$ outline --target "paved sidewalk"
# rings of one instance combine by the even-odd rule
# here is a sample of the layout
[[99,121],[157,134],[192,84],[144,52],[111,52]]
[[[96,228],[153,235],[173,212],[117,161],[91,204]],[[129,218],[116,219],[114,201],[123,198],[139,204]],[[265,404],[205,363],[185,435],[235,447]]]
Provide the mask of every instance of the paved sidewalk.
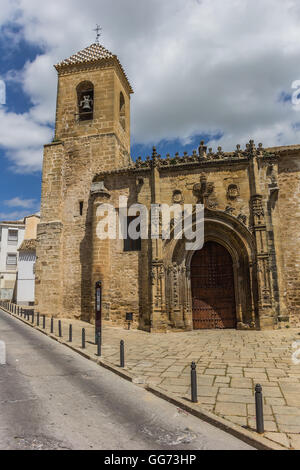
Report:
[[[181,333],[151,334],[135,330],[128,331],[122,328],[104,325],[102,355],[105,360],[114,365],[119,365],[119,348],[121,339],[125,340],[125,353],[126,369],[133,374],[136,383],[153,385],[160,389],[171,393],[181,398],[190,399],[190,367],[192,360],[197,363],[199,407],[207,410],[247,429],[255,430],[254,386],[259,383],[263,386],[265,422],[265,437],[288,448],[300,449],[300,365],[293,364],[292,355],[295,351],[293,343],[300,340],[300,329],[288,329],[260,332],[227,330],[223,331],[205,330]],[[62,319],[63,340],[68,340],[68,328],[71,321],[73,326],[73,346],[81,347],[81,329],[86,328],[86,353],[94,356],[96,352],[94,341],[94,327],[84,322]],[[50,319],[46,320],[46,331],[50,333]],[[58,323],[56,319],[54,333],[58,336]]]

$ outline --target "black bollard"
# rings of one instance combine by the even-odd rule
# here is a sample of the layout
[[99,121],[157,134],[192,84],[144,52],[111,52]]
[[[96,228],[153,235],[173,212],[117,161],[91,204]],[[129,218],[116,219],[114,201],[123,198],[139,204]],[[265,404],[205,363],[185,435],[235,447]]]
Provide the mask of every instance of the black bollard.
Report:
[[191,399],[192,403],[196,403],[198,402],[197,393],[197,375],[196,366],[195,362],[192,362],[191,367]]
[[99,331],[97,334],[97,356],[100,357],[101,357],[101,335]]
[[58,323],[59,336],[61,339],[62,335],[62,329],[61,320],[59,320]]
[[264,433],[264,424],[263,407],[263,403],[262,386],[258,383],[255,388],[255,392],[256,412],[256,419],[257,433],[262,434]]
[[40,322],[40,315],[38,311],[37,313],[37,326],[39,326]]
[[34,324],[35,314],[34,316],[34,311],[32,311],[32,324]]
[[43,329],[47,328],[46,327],[46,318],[44,314],[43,316]]
[[83,327],[82,332],[82,349],[85,349],[86,346],[85,341],[85,330]]
[[52,335],[54,331],[54,320],[52,316],[51,318],[51,322],[50,331]]
[[72,343],[72,324],[70,324],[69,327],[69,342]]
[[123,368],[125,367],[125,344],[123,340],[121,340],[120,345],[120,367]]

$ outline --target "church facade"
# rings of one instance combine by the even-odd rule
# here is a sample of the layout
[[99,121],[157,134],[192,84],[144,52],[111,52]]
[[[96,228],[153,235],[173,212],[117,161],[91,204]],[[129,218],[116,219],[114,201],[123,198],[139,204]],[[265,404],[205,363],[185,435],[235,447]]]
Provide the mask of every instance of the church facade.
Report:
[[[55,139],[44,148],[41,212],[41,219],[38,228],[35,299],[36,309],[42,314],[94,322],[95,283],[102,281],[102,297],[103,317],[114,324],[124,325],[127,312],[133,313],[134,327],[153,332],[232,328],[243,329],[268,329],[300,325],[300,145],[271,148],[250,141],[244,149],[239,146],[231,152],[208,149],[203,142],[192,154],[161,157],[154,148],[151,156],[133,162],[130,155],[130,96],[133,91],[118,58],[96,43],[55,66],[58,73],[58,88]],[[205,205],[204,248],[187,252],[184,238],[130,240],[112,239],[101,240],[96,233],[99,220],[97,209],[105,202],[119,209],[120,196],[128,197],[128,205],[139,203],[150,209],[151,204],[183,205],[200,203]]]

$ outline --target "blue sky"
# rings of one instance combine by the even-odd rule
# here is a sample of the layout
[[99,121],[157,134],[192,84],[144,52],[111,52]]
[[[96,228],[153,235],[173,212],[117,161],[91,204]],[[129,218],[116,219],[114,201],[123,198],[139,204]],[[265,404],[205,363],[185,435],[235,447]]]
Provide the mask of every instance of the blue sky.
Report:
[[[37,171],[29,174],[19,173],[12,170],[10,160],[6,158],[5,149],[0,147],[1,170],[0,177],[0,199],[1,203],[0,212],[0,219],[4,219],[15,220],[29,213],[38,211],[40,207],[41,179],[41,172]],[[42,53],[41,49],[25,42],[20,43],[8,49],[6,38],[0,37],[0,77],[5,77],[8,71],[13,70],[17,72],[22,70],[27,61],[33,61],[38,54]],[[4,107],[7,112],[24,113],[30,108],[32,104],[29,96],[24,93],[21,83],[12,82],[5,80],[6,86],[6,104]],[[15,29],[12,24],[9,28],[13,33]]]
[[0,192],[0,218],[18,219],[39,209],[43,144],[52,140],[56,98],[56,73],[52,65],[89,45],[95,40],[95,23],[100,23],[103,29],[101,43],[118,56],[124,67],[135,92],[131,101],[132,157],[150,155],[154,144],[161,155],[189,152],[198,147],[201,139],[215,149],[220,145],[226,150],[234,150],[237,143],[243,146],[251,139],[269,146],[300,143],[300,106],[292,106],[292,82],[300,79],[300,6],[298,1],[262,0],[258,3],[248,0],[149,0],[145,2],[136,0],[101,0],[86,0],[84,10],[80,0],[55,0],[41,4],[39,0],[2,0],[0,12],[0,79],[5,80],[7,90],[6,105],[0,107],[0,157],[1,161]]

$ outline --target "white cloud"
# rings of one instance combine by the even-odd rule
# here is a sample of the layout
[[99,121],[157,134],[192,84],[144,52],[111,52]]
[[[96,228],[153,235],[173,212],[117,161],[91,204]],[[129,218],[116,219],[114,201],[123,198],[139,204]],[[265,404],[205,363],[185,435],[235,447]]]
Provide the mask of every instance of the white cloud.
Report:
[[18,171],[30,171],[41,167],[41,145],[49,141],[51,132],[47,125],[53,121],[56,101],[56,76],[52,64],[89,45],[94,39],[93,27],[97,21],[103,28],[103,44],[118,55],[135,90],[132,102],[132,136],[134,142],[147,143],[179,138],[186,143],[195,134],[221,132],[223,136],[220,142],[209,142],[213,146],[221,144],[227,149],[233,149],[236,143],[244,144],[251,138],[270,146],[299,143],[299,128],[292,124],[300,120],[300,114],[295,111],[290,103],[282,103],[278,99],[282,91],[290,93],[293,80],[300,79],[300,4],[298,0],[261,0],[257,2],[250,0],[149,0],[145,3],[138,0],[86,0],[84,5],[78,0],[51,1],[41,4],[40,0],[18,0],[11,9],[11,0],[2,0],[5,12],[0,18],[4,24],[9,18],[20,26],[24,40],[44,47],[45,52],[23,68],[22,80],[24,90],[30,97],[34,107],[22,116],[0,112],[0,141],[7,149],[7,154]]
[[5,212],[0,212],[0,220],[3,221],[12,221],[21,220],[28,215],[28,210],[27,212],[24,210],[17,210],[19,211]]
[[18,197],[15,197],[15,198],[8,200],[4,201],[4,205],[15,208],[16,207],[20,207],[28,209],[37,207],[37,203],[36,199],[22,199]]
[[20,114],[6,112],[4,109],[0,109],[0,146],[5,149],[7,157],[11,160],[12,164],[16,171],[21,172],[28,172],[40,170],[42,161],[42,144],[49,142],[53,133],[50,128],[33,120],[30,113]]

